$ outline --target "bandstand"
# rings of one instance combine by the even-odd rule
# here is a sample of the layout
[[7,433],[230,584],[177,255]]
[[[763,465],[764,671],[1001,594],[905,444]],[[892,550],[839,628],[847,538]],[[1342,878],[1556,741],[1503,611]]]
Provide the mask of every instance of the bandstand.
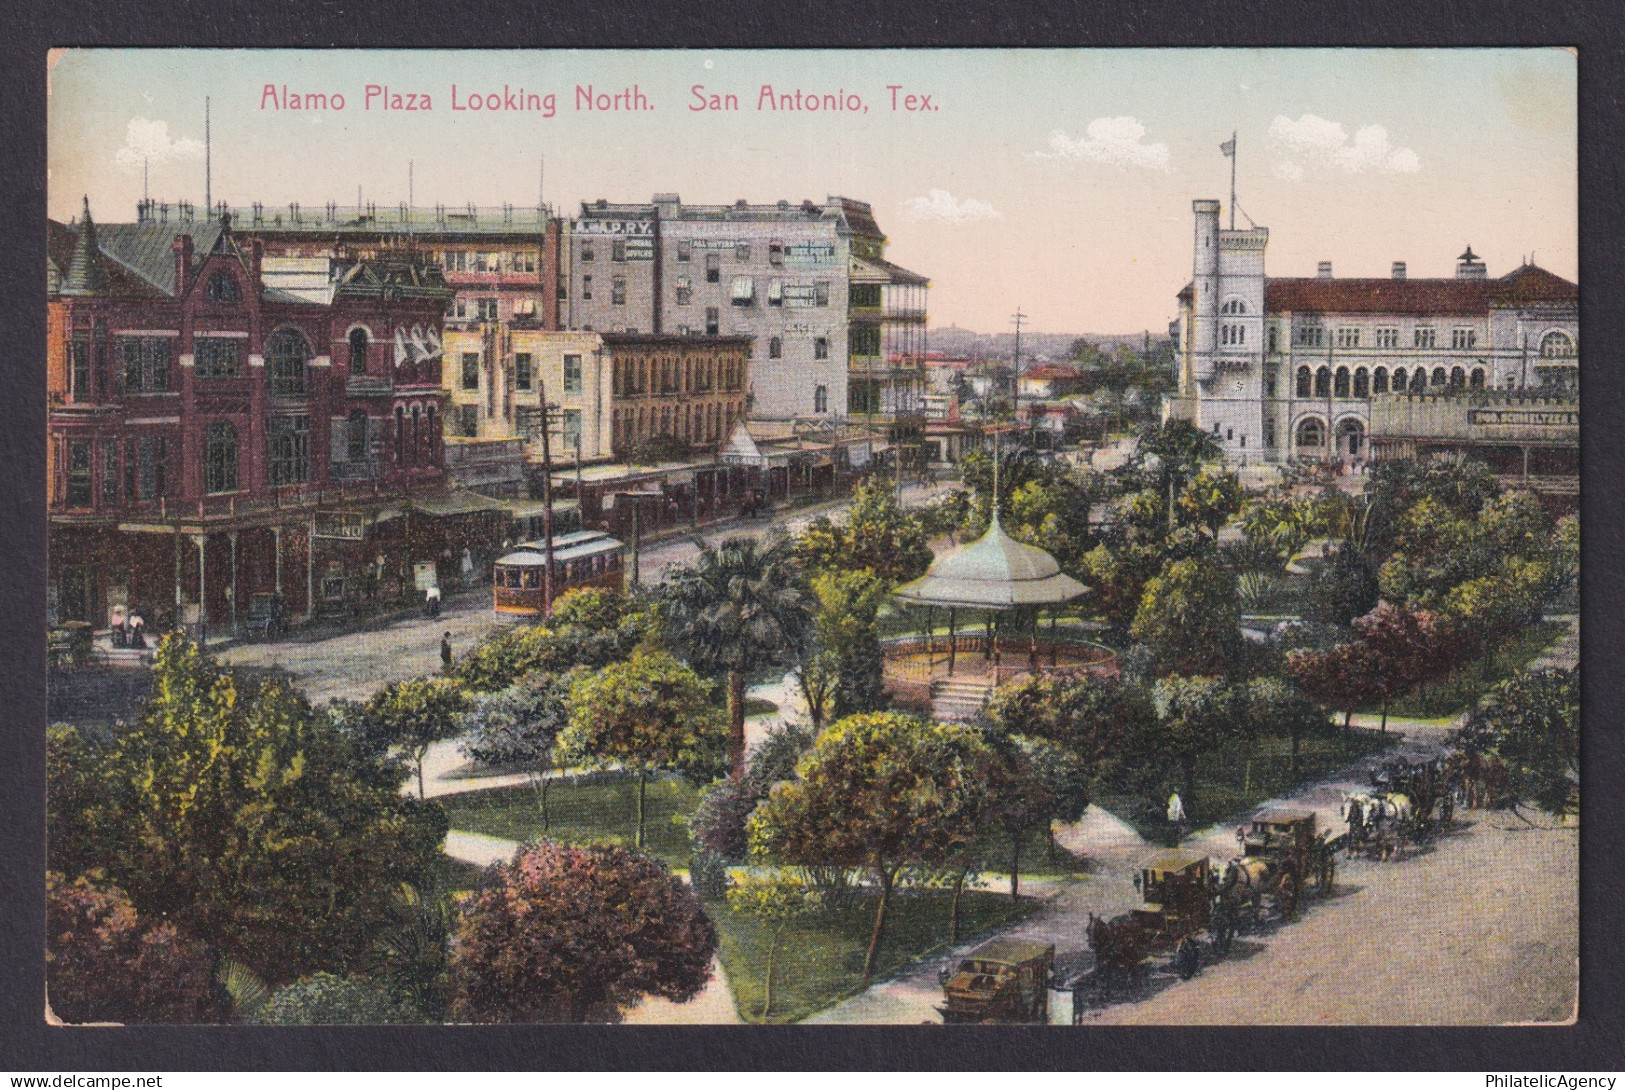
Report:
[[[939,718],[968,718],[981,708],[998,683],[1018,674],[1060,669],[1116,673],[1116,655],[1100,644],[1060,637],[1055,621],[1060,608],[1089,592],[1087,587],[1061,571],[1058,562],[1046,551],[1014,540],[1002,529],[996,509],[989,530],[975,542],[936,558],[925,575],[895,590],[896,603],[925,612],[924,636],[891,640],[885,647],[887,688],[903,703],[929,703]],[[946,611],[949,629],[945,639],[936,632],[937,610]],[[1041,636],[1040,618],[1048,610],[1051,619],[1047,640]],[[960,631],[961,619],[971,620],[970,631]]]

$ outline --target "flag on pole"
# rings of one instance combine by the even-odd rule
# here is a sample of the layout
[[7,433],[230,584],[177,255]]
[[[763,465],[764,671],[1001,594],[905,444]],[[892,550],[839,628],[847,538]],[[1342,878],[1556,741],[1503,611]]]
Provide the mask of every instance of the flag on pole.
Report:
[[1236,140],[1234,136],[1229,140],[1221,143],[1220,148],[1223,155],[1227,157],[1234,157],[1236,152]]

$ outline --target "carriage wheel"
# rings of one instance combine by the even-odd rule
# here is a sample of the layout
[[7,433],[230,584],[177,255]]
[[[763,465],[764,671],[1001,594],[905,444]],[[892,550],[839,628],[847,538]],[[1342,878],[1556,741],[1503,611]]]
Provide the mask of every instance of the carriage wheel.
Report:
[[1332,893],[1335,881],[1335,858],[1331,853],[1327,853],[1322,860],[1318,876],[1317,892],[1323,897],[1328,896]]
[[1284,919],[1291,919],[1296,915],[1298,905],[1297,900],[1298,892],[1296,879],[1290,873],[1283,876],[1277,888],[1276,898],[1280,914]]
[[1200,947],[1194,938],[1186,937],[1179,945],[1176,951],[1174,962],[1176,970],[1181,978],[1187,980],[1193,977],[1199,969],[1200,961]]

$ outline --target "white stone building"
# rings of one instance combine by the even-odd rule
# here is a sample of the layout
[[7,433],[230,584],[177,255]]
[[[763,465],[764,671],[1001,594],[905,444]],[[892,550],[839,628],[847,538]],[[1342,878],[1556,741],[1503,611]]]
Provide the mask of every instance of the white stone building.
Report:
[[1457,260],[1454,277],[1409,279],[1405,262],[1394,261],[1389,278],[1336,278],[1330,261],[1323,261],[1313,278],[1270,278],[1265,271],[1268,228],[1222,229],[1218,200],[1196,200],[1193,279],[1179,294],[1177,337],[1178,393],[1164,400],[1164,418],[1185,419],[1210,432],[1233,463],[1340,460],[1346,463],[1368,459],[1372,400],[1397,392],[1446,394],[1479,390],[1575,389],[1579,338],[1577,285],[1529,263],[1495,279],[1470,247]]

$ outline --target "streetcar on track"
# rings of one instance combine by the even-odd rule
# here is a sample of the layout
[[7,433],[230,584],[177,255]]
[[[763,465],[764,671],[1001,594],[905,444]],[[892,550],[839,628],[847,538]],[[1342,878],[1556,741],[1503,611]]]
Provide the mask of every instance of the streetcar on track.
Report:
[[[624,543],[602,531],[584,530],[556,536],[552,540],[553,550],[552,597],[554,601],[567,591],[590,587],[599,587],[620,593],[625,587]],[[542,541],[523,542],[495,561],[493,575],[494,610],[499,614],[522,617],[538,617],[547,613],[545,569],[547,549]]]

